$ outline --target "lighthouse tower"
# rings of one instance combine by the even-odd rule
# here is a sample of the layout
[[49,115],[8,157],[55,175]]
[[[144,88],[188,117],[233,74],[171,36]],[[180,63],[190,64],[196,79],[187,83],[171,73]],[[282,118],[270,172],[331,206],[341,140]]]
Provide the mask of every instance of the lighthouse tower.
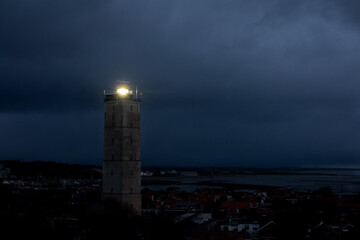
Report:
[[141,172],[140,149],[140,100],[137,96],[137,89],[135,96],[127,82],[121,82],[116,91],[112,93],[105,93],[105,115],[104,138],[103,180],[103,199],[114,199],[120,203],[122,207],[131,207],[137,214],[141,214]]

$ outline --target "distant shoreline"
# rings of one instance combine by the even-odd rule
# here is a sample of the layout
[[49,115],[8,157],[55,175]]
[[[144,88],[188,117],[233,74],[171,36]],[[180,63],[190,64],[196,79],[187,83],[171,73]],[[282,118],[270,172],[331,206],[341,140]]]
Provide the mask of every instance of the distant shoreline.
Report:
[[246,189],[261,190],[278,189],[282,189],[285,187],[277,186],[258,185],[250,184],[240,184],[230,183],[218,182],[204,181],[198,182],[184,183],[180,183],[176,181],[166,180],[163,181],[159,180],[150,180],[146,181],[142,181],[142,186],[162,185],[171,187],[171,185],[180,185],[178,184],[185,185],[198,185],[202,187],[223,187],[227,189]]

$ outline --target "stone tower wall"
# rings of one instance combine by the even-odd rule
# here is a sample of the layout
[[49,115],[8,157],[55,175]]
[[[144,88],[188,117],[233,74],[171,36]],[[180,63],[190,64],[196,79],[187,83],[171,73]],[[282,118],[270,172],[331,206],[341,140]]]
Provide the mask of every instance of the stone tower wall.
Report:
[[115,199],[120,202],[123,206],[127,206],[131,207],[139,214],[141,214],[141,171],[140,150],[141,146],[140,137],[140,102],[134,101],[119,98],[117,101],[105,101],[105,115],[104,138],[103,182],[103,198],[110,198]]

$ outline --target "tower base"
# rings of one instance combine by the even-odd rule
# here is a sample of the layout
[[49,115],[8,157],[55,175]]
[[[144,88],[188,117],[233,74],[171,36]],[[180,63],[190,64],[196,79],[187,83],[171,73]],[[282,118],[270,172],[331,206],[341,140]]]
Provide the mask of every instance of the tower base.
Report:
[[125,194],[103,193],[102,196],[102,200],[104,201],[108,201],[115,202],[120,205],[118,206],[121,208],[125,210],[129,210],[135,212],[133,213],[141,217],[141,193],[136,194],[136,193],[129,194]]

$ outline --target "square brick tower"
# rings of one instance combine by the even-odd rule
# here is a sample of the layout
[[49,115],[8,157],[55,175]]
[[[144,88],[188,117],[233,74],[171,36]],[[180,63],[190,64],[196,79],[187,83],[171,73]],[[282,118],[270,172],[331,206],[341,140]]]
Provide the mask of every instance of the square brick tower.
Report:
[[140,123],[140,98],[137,98],[137,89],[135,97],[127,83],[122,82],[115,93],[105,93],[105,115],[104,138],[103,180],[103,199],[114,199],[120,203],[122,207],[131,207],[137,214],[141,215],[141,169],[140,152],[141,146]]

